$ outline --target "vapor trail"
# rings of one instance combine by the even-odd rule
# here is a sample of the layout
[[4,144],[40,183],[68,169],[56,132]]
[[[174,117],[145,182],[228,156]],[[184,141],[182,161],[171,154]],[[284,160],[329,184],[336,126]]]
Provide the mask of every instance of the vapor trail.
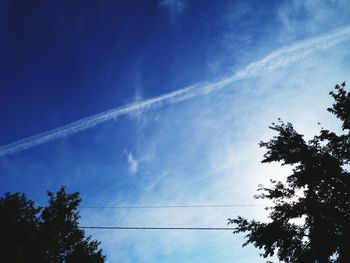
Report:
[[350,25],[321,35],[294,43],[276,50],[260,60],[252,63],[244,68],[229,76],[213,82],[200,82],[160,96],[129,104],[115,108],[87,117],[81,119],[64,126],[28,137],[0,147],[0,157],[28,149],[53,140],[71,135],[96,126],[107,121],[116,119],[120,116],[129,114],[135,112],[141,112],[149,109],[180,102],[195,97],[211,93],[237,81],[240,80],[267,74],[276,69],[283,67],[308,56],[316,52],[336,45],[350,38]]

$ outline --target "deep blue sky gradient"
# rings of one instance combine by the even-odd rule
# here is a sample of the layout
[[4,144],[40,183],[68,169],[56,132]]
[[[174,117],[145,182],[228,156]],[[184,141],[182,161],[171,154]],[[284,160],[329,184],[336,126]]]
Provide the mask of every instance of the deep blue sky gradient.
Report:
[[[223,55],[225,47],[221,47],[222,35],[229,30],[235,35],[250,35],[249,44],[244,48],[258,52],[258,45],[265,36],[257,33],[268,29],[270,25],[269,17],[274,7],[274,3],[270,1],[257,1],[252,3],[255,8],[244,13],[241,24],[231,28],[225,26],[225,14],[229,8],[227,2],[207,1],[192,1],[181,15],[173,17],[156,1],[93,1],[89,2],[69,1],[3,1],[1,26],[0,55],[1,87],[0,108],[2,124],[0,143],[3,145],[28,136],[64,125],[83,117],[134,101],[137,96],[148,98],[166,93],[196,82],[218,77],[234,70],[236,63],[242,63],[243,58]],[[90,130],[63,140],[54,142],[7,158],[30,163],[33,160],[39,160],[43,163],[51,163],[55,167],[46,172],[53,184],[53,188],[60,184],[69,185],[73,182],[61,179],[61,173],[78,162],[89,160],[98,160],[100,166],[114,161],[108,138],[90,139],[94,131]],[[133,147],[133,141],[129,141],[135,129],[131,123],[115,123],[109,135],[121,137],[112,147],[118,148]],[[24,180],[22,187],[18,188],[21,183],[16,179],[11,177],[5,181],[6,189],[26,191],[28,187],[38,189]],[[207,68],[208,58],[226,56],[219,69],[214,72]],[[69,156],[65,148],[80,149],[79,154]],[[85,183],[87,188],[97,180],[93,177]],[[55,154],[62,151],[66,152],[63,157]],[[246,54],[246,60],[251,59],[253,55]],[[109,123],[100,128],[108,130]],[[100,179],[108,182],[108,178],[104,177]],[[45,182],[39,184],[45,189]],[[57,158],[62,158],[62,165]],[[224,63],[231,63],[228,67]],[[104,145],[103,149],[97,145]]]
[[[209,56],[214,56],[221,53],[220,46],[216,41],[225,29],[220,14],[225,11],[226,6],[215,1],[194,1],[189,8],[185,10],[180,22],[174,26],[166,12],[154,1],[92,1],[87,3],[76,1],[5,1],[1,27],[1,80],[2,94],[0,103],[3,120],[8,128],[3,130],[0,143],[5,144],[32,134],[54,128],[91,114],[120,105],[132,100],[135,93],[135,87],[142,78],[145,96],[150,97],[165,93],[194,82],[212,77],[205,65]],[[269,9],[265,9],[267,4],[273,9],[272,1],[258,1],[254,6],[254,12],[248,12],[243,18],[255,30],[263,31],[269,24]],[[253,32],[249,33],[255,37],[250,40],[252,50],[264,35]],[[21,119],[21,125],[12,121],[14,119]],[[242,34],[238,25],[237,34]],[[27,118],[20,118],[25,113]],[[254,19],[258,14],[260,19]]]

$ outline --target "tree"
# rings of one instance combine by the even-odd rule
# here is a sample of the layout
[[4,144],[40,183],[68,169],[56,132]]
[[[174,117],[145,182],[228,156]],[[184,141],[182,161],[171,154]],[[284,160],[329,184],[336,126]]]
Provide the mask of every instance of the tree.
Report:
[[95,263],[105,262],[105,257],[99,247],[100,242],[92,240],[90,236],[86,237],[84,231],[78,228],[78,221],[80,217],[79,212],[77,208],[81,200],[78,192],[71,194],[67,194],[63,186],[56,193],[48,192],[49,204],[43,208],[36,208],[33,201],[27,199],[25,195],[17,193],[13,194],[7,193],[0,199],[0,221],[1,225],[0,246],[0,251],[1,259],[5,262],[42,262],[59,263],[63,262],[70,263],[80,262]]
[[19,193],[14,194],[6,193],[0,200],[0,256],[3,262],[40,262],[41,256],[37,245],[39,242],[38,238],[39,224],[39,220],[36,216],[40,209],[34,207],[33,201],[27,200],[24,194],[20,195]]
[[246,233],[246,241],[243,246],[251,244],[258,248],[263,250],[262,256],[266,258],[275,255],[281,262],[316,262],[320,263],[329,262],[345,263],[350,261],[350,175],[348,170],[350,162],[350,93],[345,91],[345,82],[340,85],[336,85],[335,90],[330,92],[335,102],[328,111],[334,114],[342,123],[342,132],[338,134],[322,128],[320,133],[307,142],[303,139],[303,135],[296,132],[291,123],[278,122],[269,127],[279,134],[267,142],[260,142],[260,146],[267,149],[262,163],[280,162],[284,165],[291,165],[293,169],[292,174],[287,177],[285,182],[271,180],[272,187],[265,187],[260,184],[258,190],[260,193],[255,198],[271,200],[273,205],[266,208],[270,211],[269,222],[261,222],[240,217],[229,219],[228,223],[235,225],[234,233]]

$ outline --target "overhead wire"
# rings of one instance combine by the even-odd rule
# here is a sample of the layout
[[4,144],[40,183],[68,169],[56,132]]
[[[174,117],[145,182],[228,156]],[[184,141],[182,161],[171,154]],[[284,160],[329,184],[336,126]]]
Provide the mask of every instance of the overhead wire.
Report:
[[83,229],[88,229],[109,230],[184,230],[203,231],[232,231],[236,229],[234,228],[214,227],[144,227],[124,226],[81,226],[78,228]]
[[[131,206],[127,205],[105,206],[82,206],[79,208],[92,209],[148,209],[185,208],[220,208],[243,207],[261,207],[267,205],[255,204],[212,204],[214,205],[206,204],[200,205],[137,205]],[[160,227],[138,226],[80,226],[79,229],[104,230],[182,230],[187,231],[185,230],[194,231],[234,231],[236,228],[222,227]]]
[[125,205],[127,206],[121,205],[113,206],[82,206],[79,208],[86,209],[143,209],[172,208],[220,208],[241,207],[259,207],[264,206],[266,205],[252,204],[222,204],[224,205],[219,204],[217,205],[144,205],[146,206],[139,205],[135,206],[131,206]]

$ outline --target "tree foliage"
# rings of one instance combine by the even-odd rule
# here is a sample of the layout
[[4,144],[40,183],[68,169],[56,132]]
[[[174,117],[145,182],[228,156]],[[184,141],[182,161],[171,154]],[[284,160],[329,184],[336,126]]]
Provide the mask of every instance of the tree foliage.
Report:
[[0,253],[2,262],[28,262],[73,263],[77,262],[96,263],[105,262],[105,257],[99,247],[100,242],[92,240],[90,236],[86,237],[84,231],[78,228],[78,221],[80,217],[79,212],[77,208],[80,202],[79,193],[67,194],[63,186],[56,193],[48,192],[49,204],[43,208],[36,208],[33,201],[27,199],[25,195],[17,193],[13,194],[7,193],[0,199],[0,226],[1,230],[0,241]]
[[[334,104],[328,110],[340,120],[342,125],[342,130],[339,134],[322,128],[319,134],[313,137],[310,141],[306,142],[301,134],[297,133],[292,124],[280,121],[276,124],[272,124],[271,129],[277,132],[277,135],[267,142],[261,142],[259,146],[267,149],[262,163],[280,162],[284,165],[290,165],[294,168],[292,174],[287,177],[285,182],[271,180],[272,187],[259,186],[259,193],[255,198],[271,200],[274,204],[266,209],[270,210],[269,222],[250,221],[241,217],[229,220],[229,224],[235,224],[235,233],[246,233],[246,241],[243,246],[251,244],[263,251],[262,256],[266,258],[275,255],[281,262],[316,262],[320,263],[329,262],[345,263],[350,261],[350,175],[348,170],[350,161],[350,93],[345,91],[345,82],[340,85],[336,85],[335,90],[330,93],[334,100]],[[301,196],[296,194],[302,192]]]

